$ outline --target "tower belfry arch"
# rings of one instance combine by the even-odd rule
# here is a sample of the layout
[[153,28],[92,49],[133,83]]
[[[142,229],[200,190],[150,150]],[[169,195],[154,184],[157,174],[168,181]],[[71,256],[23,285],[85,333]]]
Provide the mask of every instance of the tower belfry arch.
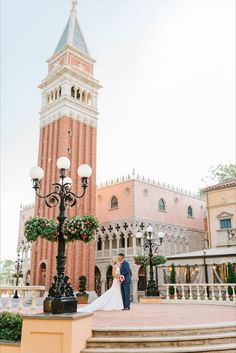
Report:
[[[68,216],[87,214],[95,214],[96,170],[96,143],[98,114],[97,103],[98,91],[100,87],[99,81],[94,77],[93,72],[95,61],[90,55],[77,18],[77,0],[72,0],[69,18],[64,29],[53,54],[48,61],[48,73],[39,86],[42,96],[40,115],[40,132],[38,156],[38,165],[45,170],[45,176],[42,180],[41,187],[45,192],[50,191],[51,184],[57,181],[56,160],[61,156],[69,157],[71,164],[68,174],[74,181],[73,190],[79,195],[81,186],[77,176],[77,166],[84,163],[91,165],[93,172],[86,196],[78,206],[68,211]],[[95,255],[94,243],[86,244],[77,242],[67,245],[66,255],[67,259],[66,271],[70,278],[73,288],[77,290],[79,276],[84,274],[87,278],[88,290],[94,290],[94,259]],[[40,239],[32,246],[31,275],[31,284],[39,284],[40,278],[40,265],[43,261],[47,264],[46,288],[50,287],[55,270],[56,244]],[[56,220],[57,210],[48,208],[35,199],[35,216],[52,218]]]

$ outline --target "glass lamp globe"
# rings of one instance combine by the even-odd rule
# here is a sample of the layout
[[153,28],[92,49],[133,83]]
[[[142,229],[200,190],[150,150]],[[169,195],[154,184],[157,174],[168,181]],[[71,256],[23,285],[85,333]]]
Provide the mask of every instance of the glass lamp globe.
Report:
[[160,231],[158,234],[158,238],[161,240],[163,240],[164,236],[165,235],[163,231]]
[[66,170],[70,168],[70,160],[66,157],[60,157],[59,159],[58,157],[57,164],[56,162],[58,169],[64,169]]
[[33,167],[31,168],[29,173],[32,180],[39,180],[43,178],[44,174],[44,172],[42,168],[37,166],[35,167]]
[[154,232],[153,231],[153,229],[151,225],[150,224],[147,228],[147,232],[150,233]]
[[136,233],[136,238],[141,239],[143,235],[140,231]]
[[71,184],[72,186],[72,179],[70,177],[66,177],[65,179],[64,177],[64,184]]
[[[72,186],[72,179],[70,177],[67,177],[63,178],[63,185],[67,184],[71,184]],[[59,179],[59,184],[62,185],[62,178]]]
[[89,165],[85,164],[81,164],[83,165],[80,165],[77,171],[78,175],[82,178],[88,178],[90,177],[92,173],[92,169]]

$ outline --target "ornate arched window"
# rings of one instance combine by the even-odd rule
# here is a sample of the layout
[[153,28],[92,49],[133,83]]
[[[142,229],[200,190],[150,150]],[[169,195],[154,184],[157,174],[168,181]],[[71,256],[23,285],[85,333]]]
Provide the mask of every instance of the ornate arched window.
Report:
[[90,105],[91,105],[91,96],[90,92],[87,96],[87,104]]
[[191,206],[188,206],[188,211],[187,209],[188,215],[188,217],[193,217],[193,210]]
[[79,99],[80,99],[80,89],[78,89],[76,93],[76,98]]
[[97,249],[98,251],[102,250],[102,241],[100,237],[98,239],[97,245]]
[[118,198],[115,196],[114,195],[111,199],[111,209],[118,208]]
[[86,102],[86,93],[87,92],[83,91],[82,96],[82,102]]
[[39,270],[39,285],[43,285],[43,287],[46,283],[46,265],[45,263],[41,263]]
[[71,95],[74,99],[75,97],[75,90],[74,86],[72,87],[71,88]]
[[166,206],[165,202],[163,198],[162,197],[159,201],[159,205],[158,203],[159,209],[161,211],[165,211],[166,210]]

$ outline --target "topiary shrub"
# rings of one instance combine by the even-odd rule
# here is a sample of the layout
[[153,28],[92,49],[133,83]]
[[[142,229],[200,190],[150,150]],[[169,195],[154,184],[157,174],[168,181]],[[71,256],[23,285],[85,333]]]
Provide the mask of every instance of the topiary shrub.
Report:
[[83,275],[79,277],[79,292],[83,294],[87,294],[86,291],[86,283],[87,281],[86,276]]
[[[171,266],[170,282],[170,283],[175,284],[176,282],[176,275],[175,266],[173,262]],[[169,286],[169,295],[173,296],[175,292],[174,286]]]
[[89,296],[86,292],[86,283],[87,281],[86,276],[83,275],[79,277],[79,291],[76,295],[78,305],[79,304],[86,304],[88,302],[88,298]]
[[5,311],[0,313],[0,338],[1,340],[14,341],[18,341],[21,339],[22,321],[22,316],[18,313],[16,314]]

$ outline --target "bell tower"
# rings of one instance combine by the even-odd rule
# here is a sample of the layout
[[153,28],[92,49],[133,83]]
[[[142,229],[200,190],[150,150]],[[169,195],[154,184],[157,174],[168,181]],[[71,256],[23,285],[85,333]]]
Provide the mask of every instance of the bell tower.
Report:
[[[95,60],[91,58],[77,19],[77,0],[72,0],[72,6],[70,16],[53,55],[48,61],[48,74],[39,86],[42,96],[42,103],[40,113],[40,134],[38,158],[38,165],[44,169],[45,175],[41,182],[41,190],[48,193],[51,189],[51,184],[58,181],[58,173],[55,161],[61,156],[69,157],[71,164],[68,174],[73,180],[72,187],[75,193],[80,194],[81,190],[80,180],[77,175],[77,169],[80,164],[88,164],[92,167],[93,173],[90,179],[89,186],[85,196],[76,207],[67,210],[67,216],[71,217],[75,215],[95,214],[96,172],[96,142],[98,113],[97,108],[98,91],[101,86],[93,75]],[[75,291],[78,289],[79,276],[84,274],[87,278],[87,290],[91,291],[94,287],[94,274],[95,258],[94,242],[87,244],[81,242],[67,243],[66,256],[66,272]],[[56,262],[57,244],[40,239],[32,245],[31,268],[31,283],[35,285],[43,284],[48,289],[51,284],[53,276],[56,272]],[[58,208],[48,208],[40,199],[36,199],[35,208],[35,216],[57,219]],[[42,276],[42,269],[46,275]]]

